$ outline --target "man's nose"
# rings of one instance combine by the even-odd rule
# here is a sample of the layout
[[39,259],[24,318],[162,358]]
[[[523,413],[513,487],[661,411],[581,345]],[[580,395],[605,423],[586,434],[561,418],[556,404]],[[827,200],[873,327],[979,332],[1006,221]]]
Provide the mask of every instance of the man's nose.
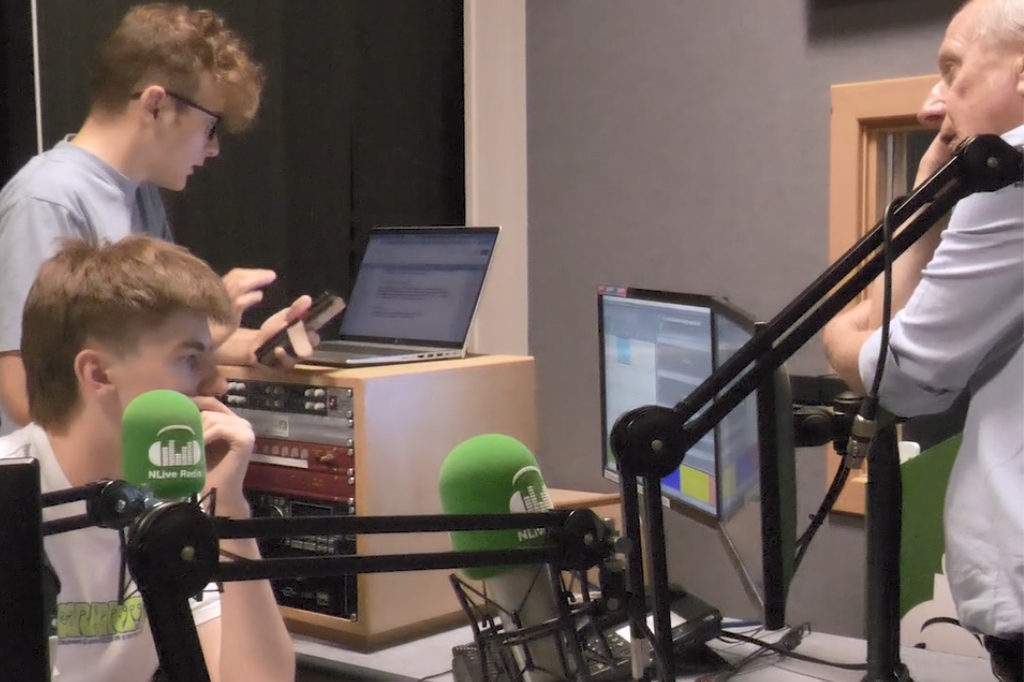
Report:
[[917,114],[917,120],[924,125],[939,125],[946,114],[945,84],[940,80],[931,90],[925,99]]
[[208,159],[219,155],[219,133],[215,133],[207,142],[205,149],[205,155]]

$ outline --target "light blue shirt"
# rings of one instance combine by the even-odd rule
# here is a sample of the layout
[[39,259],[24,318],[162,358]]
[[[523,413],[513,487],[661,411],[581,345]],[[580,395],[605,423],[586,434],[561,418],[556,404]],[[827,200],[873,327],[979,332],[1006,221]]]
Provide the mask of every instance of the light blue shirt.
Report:
[[[0,352],[20,350],[22,312],[29,290],[42,263],[56,252],[62,238],[84,238],[95,242],[119,240],[133,233],[147,233],[170,241],[171,235],[165,210],[156,185],[134,182],[91,153],[66,141],[61,141],[52,149],[33,158],[0,190]],[[17,427],[4,411],[0,408],[0,435],[10,433]]]
[[[1024,189],[1018,183],[996,192],[974,194],[958,202],[936,251],[905,308],[892,318],[890,343],[880,390],[880,404],[892,413],[906,417],[937,413],[946,409],[966,386],[971,394],[962,441],[946,490],[944,518],[947,577],[961,623],[967,628],[988,635],[1007,635],[1024,631],[1024,349]],[[866,386],[874,379],[880,345],[880,330],[865,343],[859,355],[860,374]],[[1024,147],[1024,125],[1002,136],[1011,144]]]

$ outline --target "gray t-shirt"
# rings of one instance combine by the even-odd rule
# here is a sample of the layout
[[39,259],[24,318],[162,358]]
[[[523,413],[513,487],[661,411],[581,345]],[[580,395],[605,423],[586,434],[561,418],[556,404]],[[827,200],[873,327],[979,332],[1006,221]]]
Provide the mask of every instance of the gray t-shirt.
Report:
[[[76,237],[99,241],[116,241],[133,233],[147,233],[170,241],[171,235],[166,214],[156,185],[134,182],[91,153],[64,140],[50,150],[33,158],[10,180],[0,193],[0,352],[20,350],[22,311],[27,294],[42,263],[56,252],[61,237]],[[17,427],[0,406],[0,436],[9,433]]]

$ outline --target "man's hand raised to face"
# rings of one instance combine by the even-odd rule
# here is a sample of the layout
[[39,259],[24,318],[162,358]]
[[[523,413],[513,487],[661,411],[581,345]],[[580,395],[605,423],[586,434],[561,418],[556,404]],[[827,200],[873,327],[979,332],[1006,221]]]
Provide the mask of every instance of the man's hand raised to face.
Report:
[[247,517],[251,513],[243,492],[243,484],[254,446],[255,435],[250,423],[233,412],[216,398],[200,396],[193,399],[201,413],[208,473],[204,494],[216,488],[216,511],[218,515],[234,517]]

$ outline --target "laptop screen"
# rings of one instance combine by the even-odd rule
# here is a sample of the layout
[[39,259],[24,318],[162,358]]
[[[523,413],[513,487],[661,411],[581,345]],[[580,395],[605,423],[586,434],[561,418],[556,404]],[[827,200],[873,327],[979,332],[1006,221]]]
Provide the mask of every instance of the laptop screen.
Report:
[[340,327],[339,339],[406,344],[420,344],[448,348],[463,348],[483,286],[499,232],[497,227],[453,227],[449,228],[385,228],[372,230]]

